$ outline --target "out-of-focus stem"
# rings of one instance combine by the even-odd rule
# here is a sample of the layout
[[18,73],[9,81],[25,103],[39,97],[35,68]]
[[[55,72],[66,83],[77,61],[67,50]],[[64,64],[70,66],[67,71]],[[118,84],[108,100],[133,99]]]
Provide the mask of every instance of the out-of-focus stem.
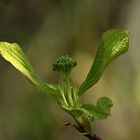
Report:
[[90,140],[103,140],[97,136],[95,135],[97,134],[85,134],[87,135],[83,135],[85,136]]

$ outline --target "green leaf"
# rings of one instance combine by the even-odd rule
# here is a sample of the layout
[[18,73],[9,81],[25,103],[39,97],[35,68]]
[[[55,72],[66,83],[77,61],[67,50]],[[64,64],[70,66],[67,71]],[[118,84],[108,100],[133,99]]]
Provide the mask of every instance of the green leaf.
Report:
[[89,117],[91,121],[91,122],[95,121],[95,114],[97,111],[97,109],[95,105],[87,104],[85,104],[80,107],[81,109],[81,111],[82,109],[84,113],[88,115],[86,116],[90,116]]
[[99,79],[101,78],[102,74],[104,71],[107,65],[111,63],[114,59],[126,52],[128,49],[128,39],[129,41],[128,34],[130,34],[126,31],[117,30],[113,29],[114,30],[110,30],[104,33],[103,34],[102,39],[101,37],[101,42],[97,51],[97,53],[93,64],[92,65],[90,70],[86,78],[86,79],[81,85],[78,92],[79,95],[83,94],[84,92],[95,84],[96,84]]
[[64,105],[60,106],[67,112],[71,115],[73,116],[73,117],[80,126],[83,126],[84,130],[89,133],[90,133],[92,129],[91,130],[92,122],[95,122],[96,120],[105,119],[111,115],[111,108],[113,105],[112,101],[108,98],[106,97],[102,97],[98,99],[96,107],[95,105],[87,104],[82,105],[78,107],[74,107],[62,106]]
[[106,97],[102,97],[98,99],[97,104],[97,111],[98,109],[97,115],[98,119],[105,119],[110,116],[111,116],[111,108],[113,105],[112,101],[108,98]]
[[108,98],[106,97],[102,97],[98,99],[97,104],[96,106],[88,104],[85,104],[80,107],[84,110],[85,110],[84,113],[85,111],[87,115],[90,116],[92,122],[98,120],[102,119],[106,119],[107,117],[111,116],[111,108],[113,105],[112,101]]
[[110,109],[113,105],[112,101],[107,97],[100,97],[97,102],[97,107],[103,108]]
[[42,91],[48,95],[49,95],[55,98],[57,95],[56,88],[52,85],[46,84],[43,80],[42,81],[39,77],[34,71],[31,65],[26,57],[23,52],[21,48],[18,44],[14,43],[2,42],[0,42],[0,53],[4,59],[11,63],[15,68],[19,70],[22,74],[34,84]]
[[111,108],[113,105],[112,101],[109,98],[105,97],[100,97],[97,102],[97,103],[96,107],[95,105],[87,104],[82,105],[79,107],[73,107],[61,106],[63,109],[75,118],[75,117],[78,118],[82,118],[84,117],[82,116],[87,116],[83,118],[88,118],[91,122],[92,122],[96,120],[105,119],[109,116],[111,116]]

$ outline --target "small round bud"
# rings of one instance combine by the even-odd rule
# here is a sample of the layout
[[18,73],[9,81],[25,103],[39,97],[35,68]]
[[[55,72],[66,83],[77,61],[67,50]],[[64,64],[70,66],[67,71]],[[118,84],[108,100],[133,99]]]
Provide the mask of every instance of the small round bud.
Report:
[[77,64],[77,62],[73,59],[71,58],[67,55],[64,56],[62,56],[58,58],[57,59],[53,64],[52,66],[54,71],[55,71],[70,72],[72,68],[76,66]]

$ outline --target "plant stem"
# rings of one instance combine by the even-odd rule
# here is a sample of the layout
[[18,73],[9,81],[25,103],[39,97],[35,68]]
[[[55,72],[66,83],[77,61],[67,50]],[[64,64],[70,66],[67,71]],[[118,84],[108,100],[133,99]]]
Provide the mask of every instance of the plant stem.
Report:
[[85,134],[87,135],[83,135],[85,136],[90,140],[103,140],[95,135],[97,134]]
[[[90,140],[104,140],[100,138],[95,134],[91,133],[89,134],[84,134],[85,138],[86,137]],[[76,127],[78,126],[72,123],[68,122],[64,124],[67,126],[72,126],[81,133],[84,133],[83,130],[82,130],[78,127]]]
[[85,134],[87,135],[83,135],[85,136],[90,140],[96,140],[94,135],[89,134]]

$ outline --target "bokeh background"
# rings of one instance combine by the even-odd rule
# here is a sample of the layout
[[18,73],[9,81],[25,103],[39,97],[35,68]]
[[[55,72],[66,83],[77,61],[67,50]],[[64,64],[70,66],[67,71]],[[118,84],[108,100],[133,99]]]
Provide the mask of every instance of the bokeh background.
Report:
[[[53,72],[51,66],[56,57],[63,55],[68,54],[76,59],[79,65],[72,71],[71,78],[74,84],[78,87],[85,78],[93,61],[99,42],[100,37],[103,32],[112,28],[127,29],[130,33],[130,45],[129,52],[115,60],[105,71],[100,81],[92,88],[86,92],[86,94],[81,97],[81,102],[95,104],[98,97],[103,96],[109,97],[113,100],[114,104],[112,111],[112,116],[106,120],[96,122],[93,127],[94,132],[105,140],[140,140],[140,46],[139,48],[140,40],[140,0],[54,0],[0,0],[0,41],[16,42],[21,45],[36,71],[43,79],[49,83],[56,83],[58,78],[56,73]],[[31,84],[15,69],[0,57],[0,140],[72,140],[87,140],[82,136],[73,128],[64,126],[65,121],[72,121],[71,117],[61,110],[54,101],[38,92],[35,87]]]

